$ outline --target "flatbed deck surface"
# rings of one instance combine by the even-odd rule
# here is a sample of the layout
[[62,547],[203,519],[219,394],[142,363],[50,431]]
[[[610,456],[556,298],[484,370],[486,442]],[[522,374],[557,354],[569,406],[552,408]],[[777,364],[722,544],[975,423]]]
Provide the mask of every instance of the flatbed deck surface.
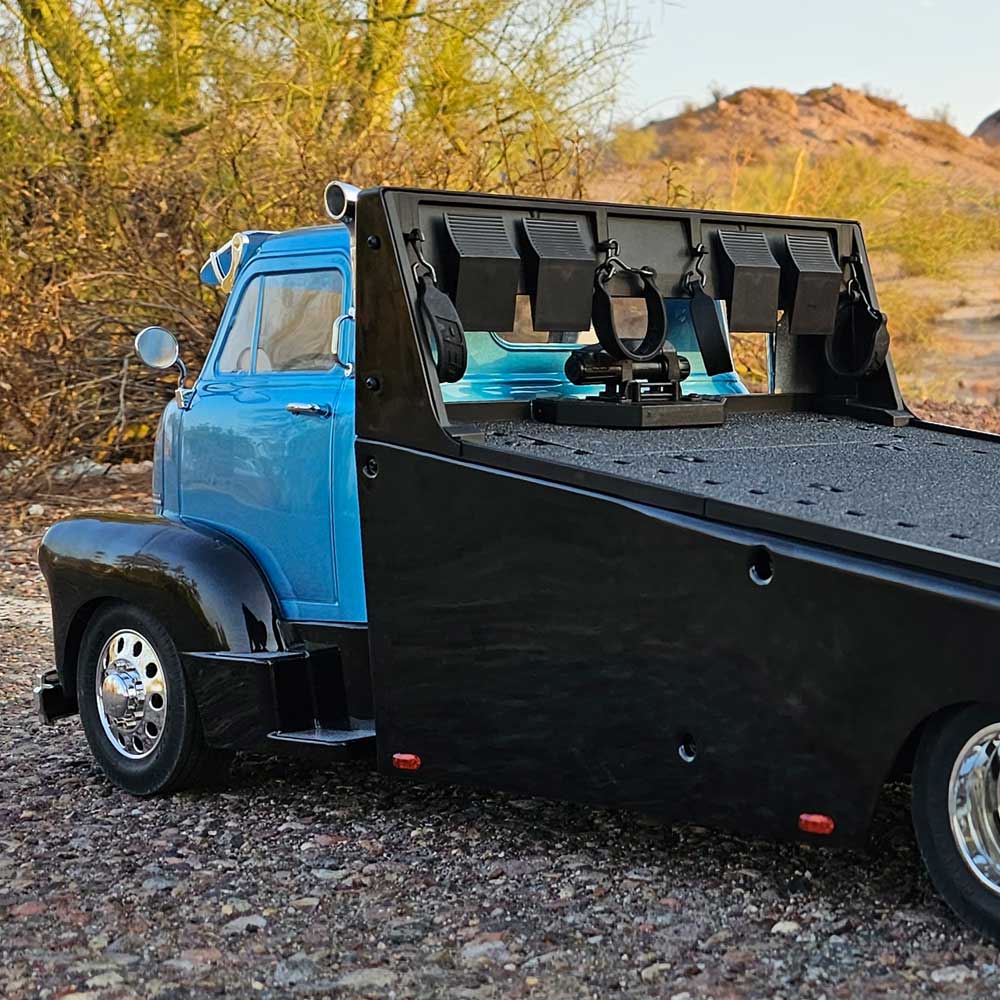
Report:
[[1000,442],[918,427],[885,427],[845,417],[793,412],[728,414],[723,427],[632,430],[563,427],[530,420],[479,423],[488,447],[529,453],[603,473],[653,483],[708,499],[730,502],[818,523],[1000,564]]

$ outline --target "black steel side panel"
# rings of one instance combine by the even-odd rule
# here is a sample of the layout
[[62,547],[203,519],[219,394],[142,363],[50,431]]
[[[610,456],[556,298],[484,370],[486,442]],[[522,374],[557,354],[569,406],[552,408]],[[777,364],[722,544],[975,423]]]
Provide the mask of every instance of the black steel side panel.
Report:
[[[51,596],[57,669],[65,691],[75,692],[75,633],[89,606],[103,600],[118,600],[144,607],[169,627],[194,689],[208,740],[215,745],[236,745],[273,726],[273,700],[267,654],[285,648],[278,630],[278,606],[260,569],[239,545],[220,534],[154,516],[103,514],[77,517],[54,524],[43,538],[38,557]],[[244,661],[189,658],[184,654],[220,652],[258,654]]]
[[[832,842],[862,841],[882,783],[907,737],[922,720],[943,706],[968,700],[998,700],[990,654],[1000,641],[1000,596],[992,591],[877,562],[476,465],[368,441],[358,449],[379,463],[375,479],[359,476],[380,766],[389,769],[393,752],[417,753],[424,763],[417,776],[504,788],[515,792],[633,807],[661,815],[792,839],[800,812],[830,813],[838,823]],[[767,587],[751,583],[747,565],[756,546],[764,544],[773,554],[774,577]],[[677,745],[690,736],[699,751],[693,765],[680,760]]]

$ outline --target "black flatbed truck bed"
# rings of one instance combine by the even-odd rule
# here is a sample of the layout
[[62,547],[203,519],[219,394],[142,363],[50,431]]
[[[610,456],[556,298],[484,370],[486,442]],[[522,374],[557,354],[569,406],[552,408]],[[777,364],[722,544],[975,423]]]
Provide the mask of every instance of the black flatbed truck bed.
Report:
[[769,524],[776,532],[809,539],[834,530],[840,546],[1000,586],[1000,437],[914,422],[892,427],[848,417],[814,412],[749,411],[731,413],[722,427],[631,430],[552,426],[523,415],[515,419],[476,422],[483,445],[511,455],[584,470],[662,489],[657,506],[748,524]]
[[[778,836],[801,837],[806,814],[833,817],[825,843],[863,843],[883,782],[910,769],[918,743],[967,704],[996,702],[998,689],[988,665],[1000,639],[1000,539],[992,489],[1000,463],[1000,438],[924,423],[908,411],[891,360],[856,378],[836,373],[824,359],[824,338],[775,331],[772,394],[727,397],[722,427],[630,430],[564,427],[533,419],[531,401],[445,402],[419,310],[413,232],[419,227],[421,255],[449,280],[447,212],[485,216],[515,231],[525,217],[573,219],[597,241],[615,238],[630,261],[652,265],[664,296],[684,296],[693,251],[720,230],[757,231],[775,248],[789,237],[825,233],[841,262],[850,260],[870,302],[877,302],[860,227],[846,220],[795,219],[389,189],[360,198],[358,277],[373,306],[359,317],[359,353],[358,464],[381,767],[390,767],[393,750],[411,750],[424,760],[420,776],[641,809],[654,814]],[[727,299],[734,286],[717,253],[706,262],[705,290]],[[611,295],[637,296],[635,280],[618,274]],[[530,275],[522,271],[519,292],[530,292]],[[793,302],[783,282],[782,309]]]

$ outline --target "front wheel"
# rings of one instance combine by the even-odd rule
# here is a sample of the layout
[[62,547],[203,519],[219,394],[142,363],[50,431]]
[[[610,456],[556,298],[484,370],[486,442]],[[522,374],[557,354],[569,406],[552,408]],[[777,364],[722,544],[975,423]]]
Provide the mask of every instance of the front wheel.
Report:
[[208,753],[194,701],[173,642],[165,627],[153,616],[139,607],[117,604],[100,609],[89,624],[81,645],[77,674],[77,690],[80,715],[90,747],[102,769],[115,785],[136,796],[148,796],[176,790],[202,780],[208,764]]
[[996,943],[1000,944],[1000,708],[972,705],[951,711],[929,722],[918,746],[912,777],[912,814],[919,848],[934,886],[959,918]]

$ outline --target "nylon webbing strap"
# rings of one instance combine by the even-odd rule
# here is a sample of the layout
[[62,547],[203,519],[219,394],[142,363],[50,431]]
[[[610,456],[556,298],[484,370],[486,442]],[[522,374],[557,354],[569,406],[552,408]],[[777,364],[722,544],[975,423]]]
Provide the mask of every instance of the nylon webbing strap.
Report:
[[715,300],[707,293],[702,285],[695,284],[692,292],[691,315],[693,324],[706,372],[710,376],[733,371],[733,361],[728,341]]
[[433,284],[427,275],[421,275],[417,280],[419,306],[425,331],[432,347],[437,373],[441,382],[456,382],[462,378],[467,368],[467,347],[461,321],[450,298]]

